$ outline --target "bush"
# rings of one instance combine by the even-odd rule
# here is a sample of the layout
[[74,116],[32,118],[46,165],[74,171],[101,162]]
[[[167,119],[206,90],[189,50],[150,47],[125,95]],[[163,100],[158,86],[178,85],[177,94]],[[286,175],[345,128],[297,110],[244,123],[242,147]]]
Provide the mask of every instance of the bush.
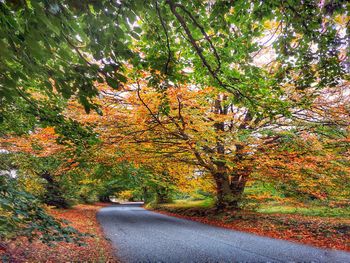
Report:
[[42,208],[41,203],[36,197],[25,191],[18,185],[17,180],[6,175],[0,175],[0,239],[12,238],[18,235],[27,237],[30,241],[37,237],[44,243],[49,243],[57,241],[74,242],[81,244],[83,244],[80,239],[86,235],[69,226],[66,221],[56,219],[50,215]]

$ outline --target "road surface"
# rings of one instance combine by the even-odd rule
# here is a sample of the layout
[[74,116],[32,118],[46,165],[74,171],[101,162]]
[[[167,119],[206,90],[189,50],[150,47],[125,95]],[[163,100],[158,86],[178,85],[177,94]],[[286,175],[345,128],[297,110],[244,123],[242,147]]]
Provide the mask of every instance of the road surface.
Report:
[[98,214],[98,219],[102,226],[107,238],[111,240],[117,256],[122,262],[226,262],[334,262],[350,263],[350,253],[321,249],[281,240],[257,236],[252,234],[230,230],[164,215],[146,210],[138,205],[128,204],[124,205],[115,205],[101,209]]

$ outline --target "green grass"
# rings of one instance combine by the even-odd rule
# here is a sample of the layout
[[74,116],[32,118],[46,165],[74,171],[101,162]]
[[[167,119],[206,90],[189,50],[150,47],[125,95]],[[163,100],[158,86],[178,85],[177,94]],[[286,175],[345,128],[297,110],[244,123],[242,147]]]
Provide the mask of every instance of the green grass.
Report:
[[276,189],[273,184],[259,182],[255,182],[255,183],[249,186],[245,190],[245,194],[249,196],[249,195],[253,195],[257,196],[266,195],[271,197],[270,200],[266,200],[260,203],[255,210],[260,213],[271,214],[293,214],[309,216],[329,217],[350,218],[350,207],[329,207],[326,205],[316,201],[314,202],[308,202],[301,206],[298,206],[298,204],[292,203],[283,203],[283,199],[288,202],[284,194]]
[[[292,214],[308,216],[328,217],[345,218],[350,218],[350,208],[332,208],[325,206],[316,205],[310,204],[306,207],[297,206],[289,204],[282,204],[274,202],[269,202],[261,205],[256,211],[263,214]],[[202,200],[194,200],[186,199],[176,200],[172,203],[166,204],[161,204],[162,207],[173,209],[206,208],[212,208],[214,205],[214,200],[209,198]]]
[[350,218],[350,208],[332,208],[324,206],[319,206],[299,207],[294,206],[281,204],[279,205],[266,204],[261,206],[261,207],[257,209],[257,212],[269,214],[295,214],[309,216],[331,217]]
[[164,204],[161,205],[167,207],[172,208],[210,208],[214,206],[214,202],[212,199],[196,200],[195,201],[186,199],[181,199],[183,200],[174,200],[174,203]]

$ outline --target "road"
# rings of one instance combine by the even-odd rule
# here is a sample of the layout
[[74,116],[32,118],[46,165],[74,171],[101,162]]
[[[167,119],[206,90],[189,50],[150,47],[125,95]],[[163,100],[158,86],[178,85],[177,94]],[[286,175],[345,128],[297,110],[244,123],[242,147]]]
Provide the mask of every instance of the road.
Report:
[[101,209],[98,214],[98,219],[101,224],[106,235],[111,241],[116,252],[116,256],[123,262],[222,262],[338,262],[350,262],[350,253],[321,249],[291,242],[264,237],[242,232],[230,230],[164,215],[146,210],[138,205],[127,204],[107,207]]

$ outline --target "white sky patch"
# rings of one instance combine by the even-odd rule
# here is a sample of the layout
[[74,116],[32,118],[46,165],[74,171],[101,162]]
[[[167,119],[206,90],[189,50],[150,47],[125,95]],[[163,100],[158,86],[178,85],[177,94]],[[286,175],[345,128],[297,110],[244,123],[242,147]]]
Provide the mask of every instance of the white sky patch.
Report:
[[77,34],[75,37],[79,42],[83,42],[83,41],[80,35]]
[[12,178],[16,178],[17,176],[17,170],[13,169],[9,170],[0,170],[0,176],[8,175],[9,176]]
[[275,29],[269,30],[265,31],[265,32],[264,36],[260,38],[255,40],[255,44],[256,42],[260,47],[260,49],[256,52],[254,56],[253,63],[254,64],[260,67],[262,67],[267,64],[274,60],[275,60],[277,55],[275,51],[272,47],[273,43],[276,41],[279,36],[279,26]]

